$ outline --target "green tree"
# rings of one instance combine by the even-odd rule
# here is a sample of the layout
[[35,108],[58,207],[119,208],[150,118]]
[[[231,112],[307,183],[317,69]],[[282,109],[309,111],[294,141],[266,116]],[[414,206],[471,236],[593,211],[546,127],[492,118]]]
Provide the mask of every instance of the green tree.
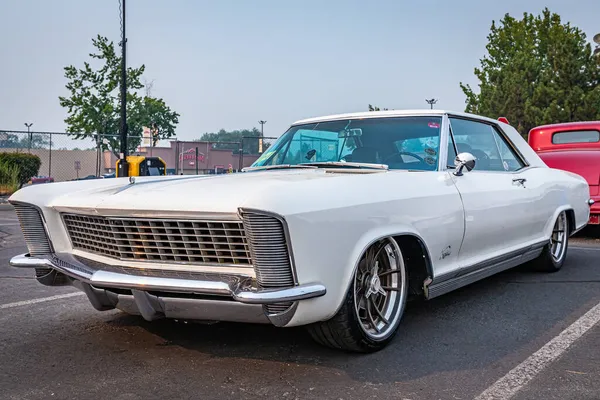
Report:
[[[380,108],[376,106],[372,106],[371,104],[368,105],[369,111],[382,111]],[[383,111],[386,111],[389,109],[385,108],[384,107]]]
[[[210,133],[208,132],[203,134],[198,141],[204,141],[213,142],[216,149],[229,149],[235,152],[239,150],[240,143],[243,145],[243,152],[246,154],[258,154],[259,150],[259,143],[260,131],[256,127],[249,129],[227,131],[222,129],[217,132]],[[266,139],[263,143],[263,153],[270,145]]]
[[507,13],[498,25],[493,20],[486,48],[488,52],[474,72],[479,82],[479,94],[461,81],[460,85],[466,97],[466,111],[494,118],[504,116],[525,137],[534,126],[552,123],[600,119],[600,66],[594,58],[591,45],[586,41],[586,36],[580,29],[562,21],[559,15],[545,8],[540,16],[524,13],[523,19],[515,19]]
[[28,149],[30,145],[31,149],[48,149],[50,144],[50,143],[46,135],[32,134],[31,140],[31,144],[29,143],[29,139],[27,135],[20,136],[6,132],[0,132],[0,148],[9,148]]
[[[77,139],[96,138],[104,139],[97,142],[103,150],[109,149],[116,155],[120,150],[120,139],[118,135],[120,123],[120,87],[121,57],[116,54],[114,44],[105,37],[98,35],[92,42],[97,52],[89,54],[96,68],[89,62],[84,62],[84,67],[79,69],[71,65],[63,69],[68,82],[66,87],[70,94],[68,97],[59,97],[60,105],[68,110],[68,116],[65,120],[68,132],[73,134]],[[144,87],[140,80],[146,68],[142,66],[137,68],[127,67],[127,103],[128,147],[132,153],[140,143],[144,126],[157,128],[155,141],[172,137],[175,133],[175,128],[178,123],[179,114],[171,110],[162,99],[151,97],[149,93],[140,93]]]

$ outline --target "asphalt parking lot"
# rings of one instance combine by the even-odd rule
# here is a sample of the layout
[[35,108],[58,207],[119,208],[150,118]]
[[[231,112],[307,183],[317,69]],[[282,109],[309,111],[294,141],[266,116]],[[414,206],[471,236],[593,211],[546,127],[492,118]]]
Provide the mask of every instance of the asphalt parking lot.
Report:
[[571,242],[566,264],[559,273],[541,274],[519,269],[511,270],[428,302],[409,303],[398,336],[386,350],[370,355],[346,354],[318,346],[300,329],[280,329],[272,327],[221,323],[213,325],[186,324],[163,320],[150,323],[117,311],[97,312],[74,288],[48,288],[36,283],[30,270],[17,270],[8,266],[9,257],[26,251],[14,213],[9,207],[0,206],[0,399],[48,399],[85,398],[118,400],[166,398],[188,399],[257,398],[308,399],[486,399],[498,398],[531,399],[600,399],[600,324],[595,323],[600,317],[600,240],[597,231],[587,231]]

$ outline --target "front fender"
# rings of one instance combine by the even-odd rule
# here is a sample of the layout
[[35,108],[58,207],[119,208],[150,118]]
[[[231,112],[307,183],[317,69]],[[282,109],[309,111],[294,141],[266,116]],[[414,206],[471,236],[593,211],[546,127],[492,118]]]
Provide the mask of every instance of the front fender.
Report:
[[406,224],[394,224],[383,226],[373,226],[355,235],[350,232],[343,233],[344,239],[328,240],[321,234],[312,235],[312,250],[309,257],[303,255],[307,253],[304,247],[305,243],[293,242],[293,248],[296,265],[296,273],[299,282],[318,282],[325,285],[327,292],[325,296],[300,302],[294,317],[287,326],[302,325],[318,321],[326,320],[334,316],[341,306],[352,283],[353,276],[361,258],[370,245],[383,238],[400,235],[411,235],[421,238],[419,234],[413,226]]
[[[392,236],[409,235],[417,237],[426,247],[429,252],[433,276],[456,269],[456,259],[464,231],[462,206],[459,199],[455,204],[450,198],[445,207],[428,208],[430,199],[419,202],[422,207],[410,206],[408,202],[362,207],[355,207],[290,216],[286,217],[290,236],[298,283],[322,283],[328,292],[322,297],[301,301],[295,314],[287,326],[301,325],[329,319],[334,316],[341,306],[351,284],[353,275],[361,257],[369,246],[379,239]],[[452,256],[440,256],[447,248],[452,248]]]

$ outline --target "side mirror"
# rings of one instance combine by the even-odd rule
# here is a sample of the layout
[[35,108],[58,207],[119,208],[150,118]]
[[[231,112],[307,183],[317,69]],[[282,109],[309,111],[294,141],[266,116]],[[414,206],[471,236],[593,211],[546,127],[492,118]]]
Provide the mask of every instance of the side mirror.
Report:
[[463,168],[468,172],[474,169],[476,162],[476,158],[471,153],[465,152],[457,155],[455,159],[454,164],[456,166],[456,170],[453,175],[459,176],[463,176]]

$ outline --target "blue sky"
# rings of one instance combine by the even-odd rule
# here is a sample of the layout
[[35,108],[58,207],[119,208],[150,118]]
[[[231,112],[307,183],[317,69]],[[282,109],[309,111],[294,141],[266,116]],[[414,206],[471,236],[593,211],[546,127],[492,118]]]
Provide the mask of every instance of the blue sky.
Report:
[[[524,11],[538,13],[546,6],[583,30],[589,39],[600,30],[600,4],[595,0],[544,0],[377,1],[262,1],[191,1],[127,0],[128,65],[147,64],[145,79],[154,80],[153,95],[161,97],[181,115],[176,135],[182,139],[197,139],[203,132],[259,127],[258,119],[266,119],[265,136],[279,136],[293,121],[313,116],[366,110],[369,103],[395,109],[428,107],[424,98],[440,98],[436,108],[464,110],[464,98],[458,82],[476,84],[472,70],[485,53],[486,38],[492,20],[500,20],[506,12],[520,17]],[[65,111],[58,105],[58,96],[66,94],[63,67],[70,64],[80,66],[92,49],[91,38],[99,33],[119,42],[118,0],[2,0],[0,6],[0,129],[24,129],[23,122],[33,122],[35,130],[64,131]]]

